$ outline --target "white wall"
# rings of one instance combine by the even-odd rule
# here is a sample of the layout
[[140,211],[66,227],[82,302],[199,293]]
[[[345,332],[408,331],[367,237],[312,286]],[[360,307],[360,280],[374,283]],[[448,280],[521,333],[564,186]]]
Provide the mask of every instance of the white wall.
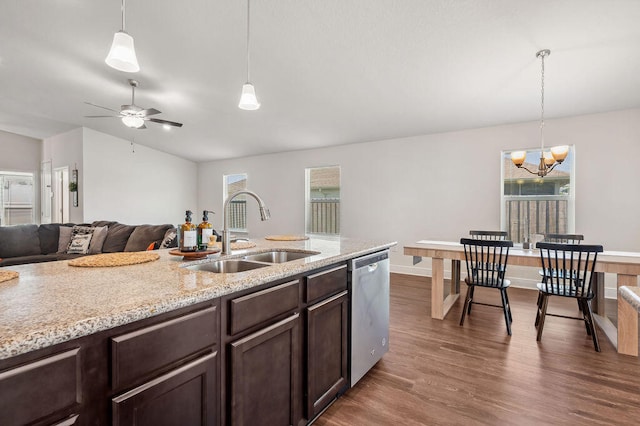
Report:
[[[70,176],[74,168],[78,168],[78,206],[74,207],[71,202],[69,209],[69,216],[68,221],[72,223],[82,223],[84,214],[83,203],[83,183],[84,179],[83,160],[83,133],[82,128],[78,128],[43,140],[43,144],[42,155],[43,161],[52,160],[52,169],[63,167],[68,167]],[[54,197],[62,195],[55,193],[54,187]]]
[[0,170],[11,171],[36,173],[36,181],[39,174],[41,158],[42,141],[28,137],[7,132],[0,130]]
[[84,173],[80,190],[84,198],[84,222],[91,222],[97,220],[114,220],[127,224],[160,224],[167,223],[178,224],[184,222],[184,212],[188,209],[196,211],[197,168],[196,163],[140,145],[135,145],[135,152],[132,152],[131,142],[89,129],[84,127],[83,148]]
[[[413,267],[410,258],[402,254],[402,245],[422,239],[457,240],[471,229],[500,229],[500,184],[501,150],[539,147],[539,122],[520,124],[398,139],[198,164],[198,209],[211,208],[218,213],[214,219],[214,228],[222,225],[222,175],[232,173],[248,172],[248,188],[257,192],[271,209],[272,219],[261,224],[255,203],[249,200],[248,227],[252,238],[274,233],[304,233],[304,168],[314,166],[341,165],[342,236],[398,241],[398,246],[392,254],[393,271],[430,275],[430,263],[425,261]],[[640,158],[640,109],[545,121],[546,145],[574,144],[576,149],[576,232],[583,233],[587,241],[602,243],[606,249],[640,251],[640,221],[636,220],[640,210],[640,168],[631,161]]]
[[34,219],[38,224],[40,221],[40,167],[43,142],[40,140],[4,131],[0,131],[0,170],[5,171],[34,173]]

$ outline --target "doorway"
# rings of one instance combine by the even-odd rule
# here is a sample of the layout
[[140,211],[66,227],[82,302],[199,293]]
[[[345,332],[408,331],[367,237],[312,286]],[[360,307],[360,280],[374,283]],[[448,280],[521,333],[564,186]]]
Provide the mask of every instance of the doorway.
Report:
[[69,166],[66,166],[54,169],[53,183],[52,187],[53,189],[53,213],[52,218],[54,223],[64,223],[69,220]]

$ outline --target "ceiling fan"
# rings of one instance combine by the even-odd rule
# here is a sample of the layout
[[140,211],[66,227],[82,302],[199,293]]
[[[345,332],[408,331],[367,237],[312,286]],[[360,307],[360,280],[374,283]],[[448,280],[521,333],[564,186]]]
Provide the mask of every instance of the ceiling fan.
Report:
[[106,115],[84,116],[88,118],[120,118],[121,120],[127,127],[139,129],[146,129],[145,121],[149,121],[165,125],[166,126],[183,127],[182,123],[175,122],[151,117],[150,116],[159,114],[162,112],[154,108],[143,109],[135,104],[135,88],[138,87],[138,81],[129,78],[128,82],[132,89],[132,97],[131,104],[127,105],[122,105],[120,111],[88,102],[85,103],[96,107],[111,111],[118,115]]

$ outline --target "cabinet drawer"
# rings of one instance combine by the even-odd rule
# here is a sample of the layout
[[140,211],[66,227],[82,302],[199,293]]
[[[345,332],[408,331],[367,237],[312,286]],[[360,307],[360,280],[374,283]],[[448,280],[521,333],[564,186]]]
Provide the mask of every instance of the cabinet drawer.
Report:
[[295,280],[241,297],[230,300],[229,305],[229,334],[233,335],[243,331],[277,316],[296,309],[299,305],[299,280]]
[[112,365],[112,387],[117,389],[137,383],[153,374],[159,373],[171,364],[216,344],[218,339],[218,324],[217,305],[202,310],[119,336],[111,339]]
[[0,373],[0,425],[20,425],[29,423],[71,407],[81,402],[81,382],[79,360],[79,349],[73,349],[26,364]]
[[306,302],[309,303],[342,291],[347,290],[347,265],[342,265],[334,268],[311,275],[306,278]]

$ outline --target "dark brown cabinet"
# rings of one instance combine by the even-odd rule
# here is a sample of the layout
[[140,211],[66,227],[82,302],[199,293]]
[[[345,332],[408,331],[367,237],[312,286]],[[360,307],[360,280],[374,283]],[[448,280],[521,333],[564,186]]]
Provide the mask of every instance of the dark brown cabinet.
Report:
[[308,419],[314,419],[331,402],[348,388],[348,309],[349,303],[348,292],[345,291],[307,308],[307,349],[306,415]]
[[67,422],[77,417],[73,412],[78,409],[83,397],[81,386],[81,377],[79,347],[41,358],[5,371],[0,372],[0,424],[8,426],[17,425],[46,423],[74,424]]
[[298,424],[301,417],[299,407],[301,380],[300,375],[301,349],[300,340],[300,315],[296,313],[289,317],[230,344],[230,404],[229,423],[233,425],[252,425],[279,426]]
[[113,426],[134,425],[171,426],[176,425],[192,426],[217,424],[218,413],[216,399],[219,394],[216,390],[217,376],[217,351],[203,356],[185,365],[152,380],[117,397],[112,400]]

